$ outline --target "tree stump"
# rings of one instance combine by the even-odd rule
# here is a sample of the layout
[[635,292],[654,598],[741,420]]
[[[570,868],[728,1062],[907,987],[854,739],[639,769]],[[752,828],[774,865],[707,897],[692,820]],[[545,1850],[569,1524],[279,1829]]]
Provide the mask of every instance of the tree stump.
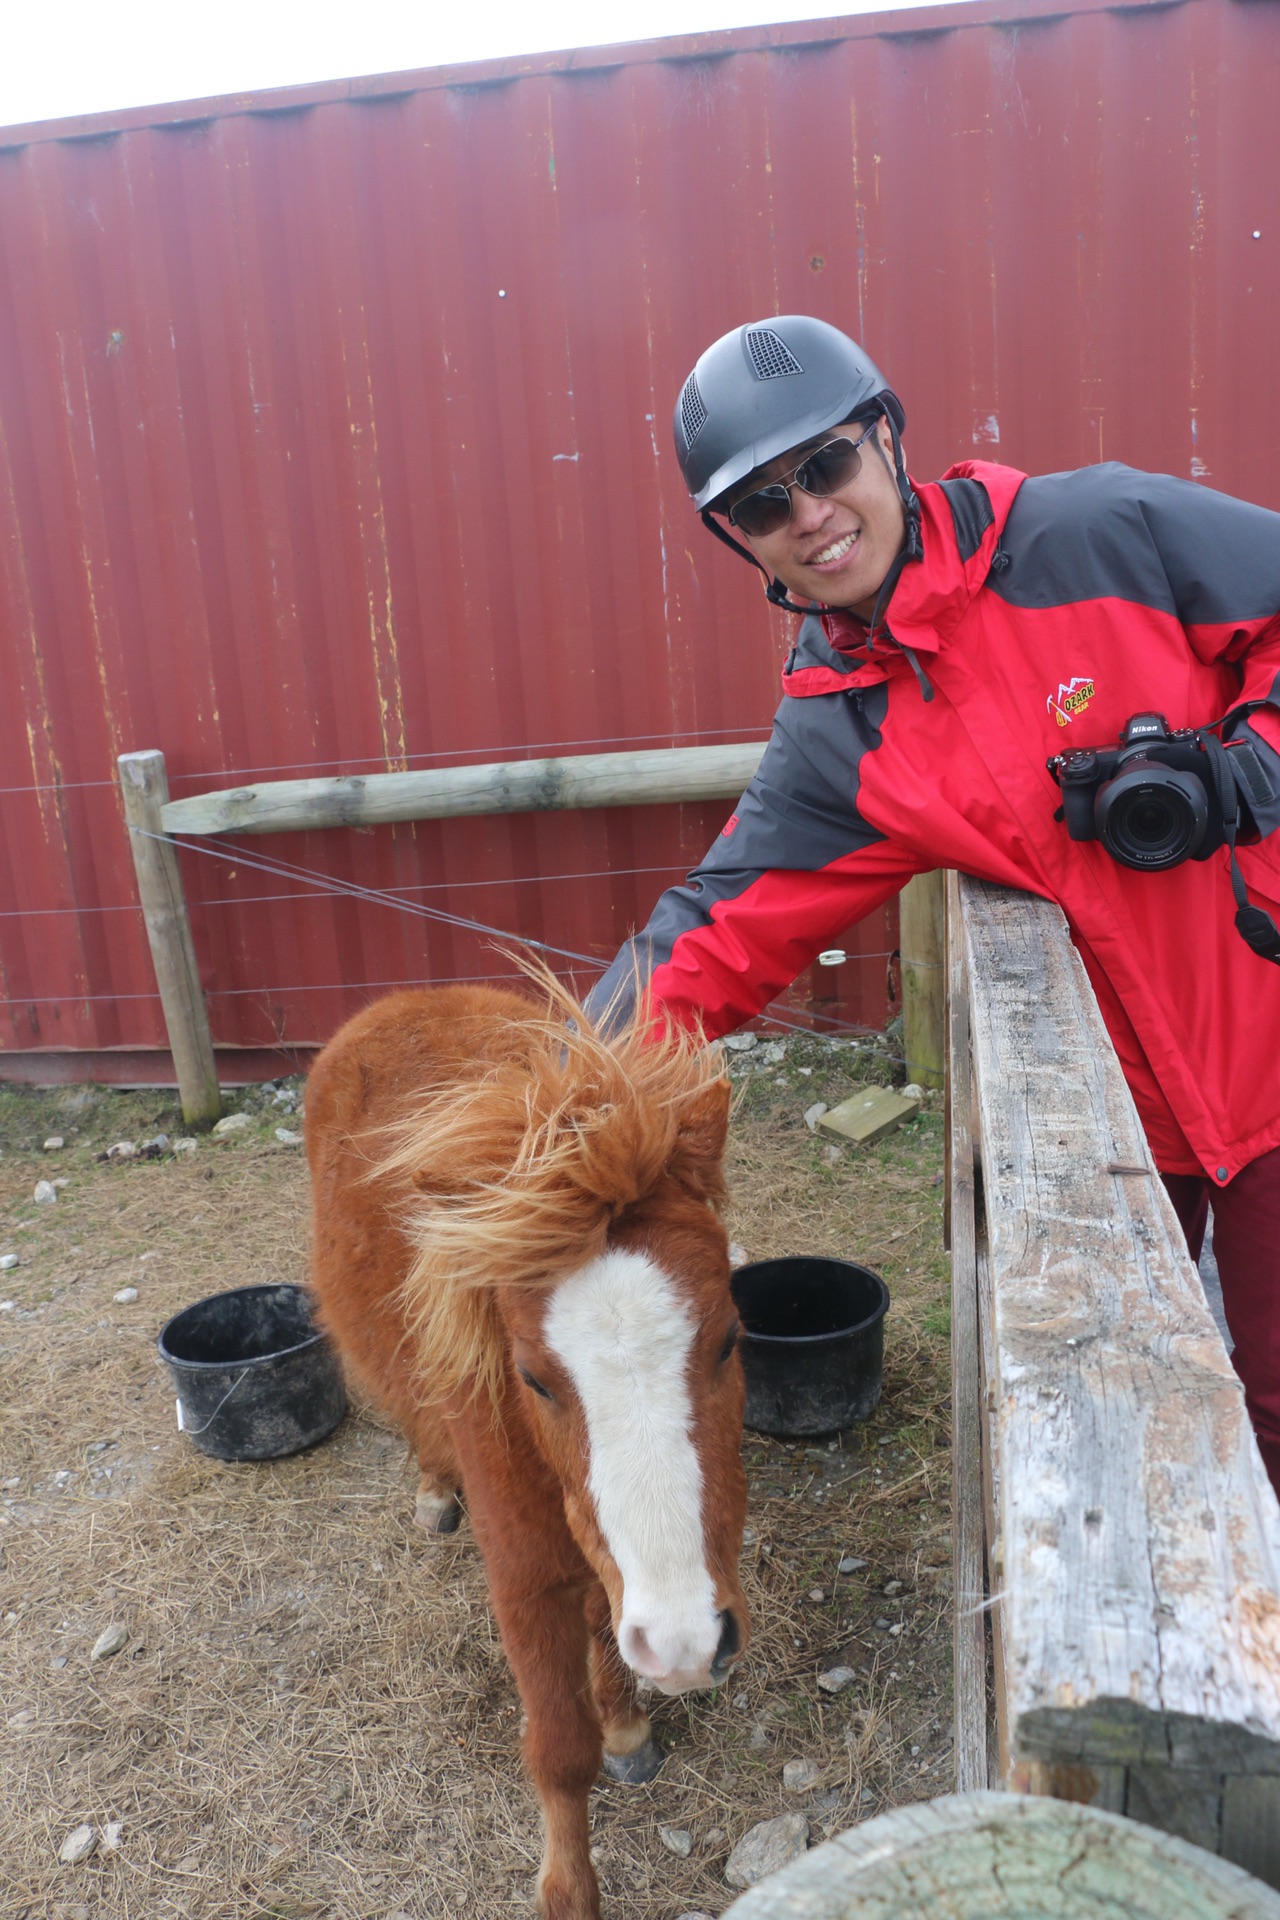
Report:
[[899,1808],[842,1834],[779,1872],[735,1901],[723,1920],[1280,1920],[1280,1896],[1243,1870],[1184,1841],[1097,1808],[1057,1800],[981,1791]]

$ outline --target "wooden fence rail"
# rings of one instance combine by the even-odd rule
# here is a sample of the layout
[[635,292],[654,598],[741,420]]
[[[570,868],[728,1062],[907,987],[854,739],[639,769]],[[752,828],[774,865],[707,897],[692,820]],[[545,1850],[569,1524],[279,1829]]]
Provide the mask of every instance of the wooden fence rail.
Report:
[[660,804],[738,797],[759,764],[764,742],[720,746],[612,753],[354,777],[268,782],[170,800],[163,753],[154,749],[119,756],[119,775],[139,891],[185,1118],[194,1125],[216,1121],[221,1105],[211,1035],[196,963],[185,897],[175,851],[164,836],[278,832],[326,827],[360,827],[421,819],[616,805]]
[[[994,1783],[1122,1812],[1223,1856],[1280,1887],[1280,1511],[1259,1458],[1237,1382],[1062,915],[1050,903],[951,875],[947,910],[951,994],[950,1181],[956,1431],[956,1734],[958,1786]],[[995,1724],[988,1726],[988,1645]]]

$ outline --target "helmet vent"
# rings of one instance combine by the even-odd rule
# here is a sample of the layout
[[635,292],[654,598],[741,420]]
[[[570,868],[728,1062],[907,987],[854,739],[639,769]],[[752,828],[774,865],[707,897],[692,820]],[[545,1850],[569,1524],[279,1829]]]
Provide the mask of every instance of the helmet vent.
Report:
[[803,373],[804,369],[781,338],[771,328],[748,329],[746,336],[746,343],[757,380],[766,380]]
[[679,404],[681,423],[687,447],[693,443],[707,418],[707,409],[698,387],[695,374],[690,374],[681,392]]

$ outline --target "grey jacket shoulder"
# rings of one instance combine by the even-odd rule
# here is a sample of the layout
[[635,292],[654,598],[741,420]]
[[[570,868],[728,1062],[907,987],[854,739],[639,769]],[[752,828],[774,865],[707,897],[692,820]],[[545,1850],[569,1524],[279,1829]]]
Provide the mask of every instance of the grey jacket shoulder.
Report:
[[1001,563],[990,576],[989,588],[1010,604],[1038,610],[1103,598],[1126,600],[1167,612],[1189,625],[1255,620],[1280,610],[1280,514],[1185,480],[1107,463],[1074,471],[1027,478],[1016,495],[1000,543]]

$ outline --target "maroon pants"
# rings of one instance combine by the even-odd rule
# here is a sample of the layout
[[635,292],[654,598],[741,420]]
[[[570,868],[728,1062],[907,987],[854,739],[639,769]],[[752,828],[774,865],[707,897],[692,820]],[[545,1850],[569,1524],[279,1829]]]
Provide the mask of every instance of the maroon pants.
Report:
[[1213,1246],[1221,1283],[1226,1318],[1234,1341],[1233,1364],[1245,1387],[1246,1401],[1264,1464],[1280,1496],[1280,1151],[1278,1147],[1249,1164],[1224,1188],[1218,1188],[1204,1175],[1168,1174],[1162,1176],[1184,1230],[1193,1260],[1199,1260],[1211,1202],[1214,1222]]

